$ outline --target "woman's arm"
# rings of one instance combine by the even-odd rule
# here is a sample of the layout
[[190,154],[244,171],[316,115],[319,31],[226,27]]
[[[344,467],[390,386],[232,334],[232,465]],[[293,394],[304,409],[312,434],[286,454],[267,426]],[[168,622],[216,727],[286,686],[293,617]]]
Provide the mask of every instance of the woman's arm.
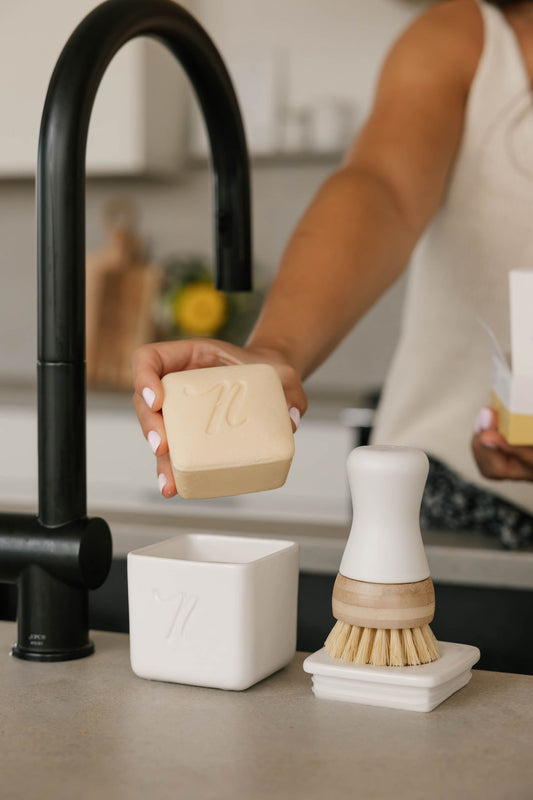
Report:
[[341,168],[321,188],[291,238],[249,344],[276,348],[292,363],[303,377],[309,375],[402,272],[418,239],[439,206],[461,141],[467,96],[482,48],[482,22],[476,3],[469,0],[454,0],[436,6],[416,21],[397,42],[388,57],[379,81],[373,110]]
[[245,348],[237,348],[219,341],[201,340],[147,345],[134,354],[134,405],[144,433],[156,452],[163,495],[172,496],[175,492],[161,412],[162,394],[160,379],[167,372],[222,364],[267,361],[279,369],[289,406],[301,414],[306,411],[306,400],[301,383],[329,354],[353,326],[403,271],[417,240],[440,204],[461,140],[467,96],[482,47],[482,21],[475,0],[449,0],[424,13],[403,35],[390,52],[381,74],[372,113],[351,148],[343,166],[326,181],[304,215],[291,238],[256,325]]

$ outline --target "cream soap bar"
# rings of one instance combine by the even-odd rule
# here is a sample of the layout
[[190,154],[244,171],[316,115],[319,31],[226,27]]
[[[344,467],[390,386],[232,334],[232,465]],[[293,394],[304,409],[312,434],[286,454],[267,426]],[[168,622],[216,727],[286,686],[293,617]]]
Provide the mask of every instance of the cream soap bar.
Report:
[[243,494],[277,488],[284,484],[294,455],[294,442],[291,423],[281,382],[274,368],[268,364],[216,367],[172,373],[163,377],[164,399],[162,410],[172,466],[178,493],[185,498],[204,498]]

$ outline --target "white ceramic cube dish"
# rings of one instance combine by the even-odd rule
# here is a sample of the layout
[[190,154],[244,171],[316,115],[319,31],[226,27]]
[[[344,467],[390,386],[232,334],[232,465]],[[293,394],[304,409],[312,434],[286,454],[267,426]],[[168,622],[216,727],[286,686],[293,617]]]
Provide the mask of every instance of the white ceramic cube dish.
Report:
[[471,678],[471,667],[479,660],[480,652],[478,648],[467,645],[444,642],[438,642],[441,658],[431,663],[418,666],[396,667],[380,667],[347,663],[333,658],[323,649],[308,657],[303,664],[304,670],[313,675],[313,691],[316,697],[333,700],[423,712],[429,712],[469,682]]
[[185,533],[177,537],[130,552],[127,559],[130,630],[130,652],[132,669],[139,677],[222,689],[243,690],[285,666],[295,654],[296,640],[298,573],[299,566],[298,545],[291,541],[196,533]]

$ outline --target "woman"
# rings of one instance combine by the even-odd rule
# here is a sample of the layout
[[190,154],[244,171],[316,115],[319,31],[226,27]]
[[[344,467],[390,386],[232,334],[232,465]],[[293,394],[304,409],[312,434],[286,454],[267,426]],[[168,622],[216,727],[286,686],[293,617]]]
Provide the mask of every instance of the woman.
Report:
[[532,266],[533,152],[527,159],[528,125],[533,129],[533,110],[530,84],[533,73],[533,2],[487,4],[478,0],[445,0],[421,15],[398,40],[385,61],[371,113],[342,165],[322,186],[291,237],[259,319],[244,349],[206,339],[148,345],[134,355],[134,408],[157,457],[160,490],[166,498],[176,494],[161,415],[161,375],[177,370],[238,363],[270,362],[278,369],[295,429],[308,404],[301,383],[321,363],[412,260],[401,336],[380,404],[374,442],[418,446],[430,455],[431,469],[423,505],[424,524],[452,527],[479,526],[499,534],[504,546],[517,546],[532,535],[533,520],[533,447],[510,447],[496,431],[495,413],[486,408],[480,412],[470,447],[470,430],[490,388],[489,351],[477,318],[481,316],[504,342],[508,336],[508,269]]

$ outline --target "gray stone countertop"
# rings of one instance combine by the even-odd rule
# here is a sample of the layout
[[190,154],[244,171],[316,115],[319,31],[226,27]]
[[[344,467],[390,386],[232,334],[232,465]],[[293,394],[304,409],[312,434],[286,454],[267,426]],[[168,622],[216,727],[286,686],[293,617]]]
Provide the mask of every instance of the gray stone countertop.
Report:
[[297,654],[289,667],[242,693],[139,680],[129,666],[129,640],[126,635],[94,632],[96,654],[86,659],[56,664],[38,664],[20,661],[8,655],[16,631],[13,623],[0,623],[0,683],[3,694],[0,730],[1,795],[8,800],[36,797],[75,800],[112,799],[153,800],[282,800],[290,798],[329,800],[348,798],[409,800],[443,798],[469,798],[529,800],[533,797],[533,677],[474,671],[471,683],[429,714],[368,707],[315,699],[312,693],[310,677],[302,671],[303,654]]

